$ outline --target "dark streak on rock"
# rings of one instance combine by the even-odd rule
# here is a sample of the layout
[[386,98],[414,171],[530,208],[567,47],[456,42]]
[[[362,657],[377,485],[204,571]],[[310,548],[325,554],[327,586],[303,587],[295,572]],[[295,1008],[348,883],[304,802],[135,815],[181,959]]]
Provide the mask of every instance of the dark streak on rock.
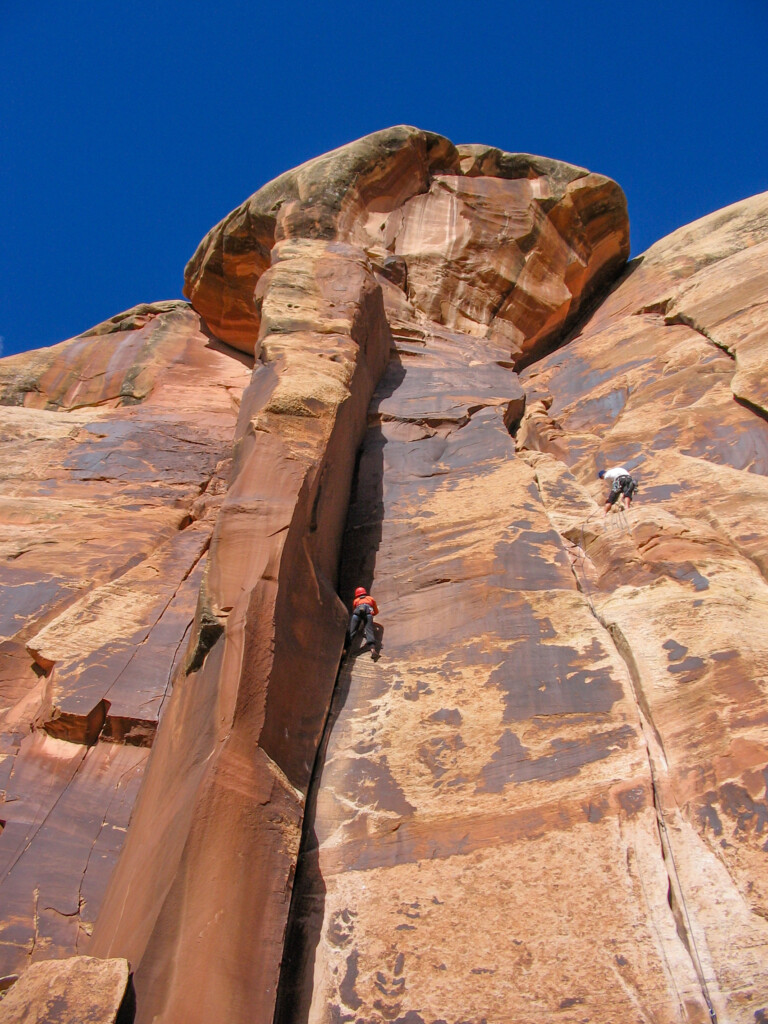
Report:
[[753,799],[745,788],[734,783],[726,783],[719,790],[719,801],[722,809],[736,819],[736,833],[745,833],[753,829],[756,834],[762,834],[764,828],[768,827],[768,803],[764,801],[757,801]]
[[716,809],[712,804],[715,798],[715,793],[708,793],[705,796],[710,802],[699,808],[696,813],[702,830],[705,834],[708,827],[712,828],[713,833],[715,837],[721,836],[723,831],[722,823]]
[[344,1003],[352,1009],[356,1010],[362,1005],[362,1001],[356,991],[355,986],[358,974],[358,967],[359,953],[355,948],[348,956],[346,962],[347,966],[345,975],[339,987],[339,993]]
[[554,781],[577,774],[581,767],[608,757],[615,748],[625,749],[635,736],[634,730],[628,725],[579,740],[554,739],[550,745],[551,753],[531,760],[527,756],[528,751],[515,734],[508,729],[501,736],[491,760],[482,770],[482,782],[478,784],[477,792],[500,792],[509,782]]
[[672,639],[668,639],[662,646],[668,653],[668,660],[674,662],[682,660],[685,656],[687,654],[688,648],[678,643]]
[[618,799],[621,806],[628,818],[632,818],[642,810],[646,805],[646,792],[644,786],[637,786],[635,787],[621,791],[618,795]]
[[698,677],[701,669],[705,667],[706,662],[701,658],[692,656],[679,663],[668,667],[670,673],[680,674],[680,682],[689,682]]
[[462,717],[460,713],[457,709],[442,709],[429,716],[428,720],[434,722],[442,723],[453,726],[459,726],[462,722]]
[[355,773],[348,773],[345,779],[345,789],[341,794],[360,806],[371,806],[381,810],[391,811],[408,817],[416,810],[406,799],[402,791],[396,782],[384,758],[377,762],[368,758],[360,758],[356,763]]
[[[515,646],[509,661],[491,673],[488,683],[505,691],[505,722],[525,721],[538,716],[595,713],[608,713],[623,693],[620,683],[613,678],[608,667],[597,667],[607,655],[595,637],[583,653],[571,647],[541,643],[535,634]],[[539,685],[525,684],[524,680],[540,680]]]
[[739,657],[739,652],[734,649],[729,649],[724,651],[711,653],[710,657],[716,661],[728,661]]

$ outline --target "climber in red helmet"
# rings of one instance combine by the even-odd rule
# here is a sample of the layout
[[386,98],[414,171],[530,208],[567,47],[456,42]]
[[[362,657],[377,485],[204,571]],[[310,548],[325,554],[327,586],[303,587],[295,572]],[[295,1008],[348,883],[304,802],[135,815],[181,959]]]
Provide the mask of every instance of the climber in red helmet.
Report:
[[378,614],[378,608],[376,602],[367,592],[365,587],[359,586],[355,591],[353,603],[353,609],[349,625],[346,646],[350,646],[361,624],[364,623],[365,646],[370,647],[375,655],[375,640],[373,620],[374,615]]

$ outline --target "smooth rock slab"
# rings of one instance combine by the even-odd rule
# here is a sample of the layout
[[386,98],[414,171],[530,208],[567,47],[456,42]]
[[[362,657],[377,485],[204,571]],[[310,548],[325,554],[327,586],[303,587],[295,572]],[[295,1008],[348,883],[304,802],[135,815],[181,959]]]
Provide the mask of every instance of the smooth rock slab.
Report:
[[[120,1010],[126,998],[130,967],[126,960],[118,958],[104,960],[88,957],[75,957],[64,960],[52,960],[31,965],[0,1001],[0,1024],[116,1024]],[[128,1024],[130,1016],[120,1018]]]
[[0,974],[18,973],[33,959],[83,952],[127,828],[151,743],[191,629],[216,511],[221,502],[241,393],[250,375],[250,360],[215,339],[185,302],[172,302],[132,309],[82,335],[53,347],[0,360],[0,433],[3,443],[0,497],[0,817],[6,824],[0,836]]
[[[727,208],[671,234],[641,256],[571,342],[520,375],[529,400],[517,437],[518,451],[535,470],[537,485],[551,520],[566,542],[575,572],[599,620],[609,629],[630,670],[646,737],[670,880],[670,899],[703,991],[720,1019],[748,1024],[765,1016],[768,987],[768,736],[767,693],[768,546],[762,524],[768,515],[768,431],[763,370],[768,350],[765,254],[768,231],[768,193]],[[596,470],[622,463],[640,480],[640,492],[629,514],[604,517],[597,504],[606,492]]]

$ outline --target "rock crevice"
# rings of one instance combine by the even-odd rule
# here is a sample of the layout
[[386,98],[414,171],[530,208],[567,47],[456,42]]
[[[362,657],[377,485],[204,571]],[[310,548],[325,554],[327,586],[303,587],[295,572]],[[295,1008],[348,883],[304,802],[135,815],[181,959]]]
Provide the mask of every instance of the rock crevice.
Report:
[[[768,513],[768,444],[764,364],[766,197],[757,197],[669,236],[619,276],[629,249],[625,199],[615,182],[570,164],[451,141],[402,125],[324,155],[269,183],[210,231],[186,268],[186,303],[138,307],[53,350],[0,363],[1,418],[11,444],[0,509],[7,516],[0,680],[7,724],[0,761],[6,803],[0,951],[9,969],[76,950],[130,959],[136,974],[137,1022],[190,1021],[437,1024],[441,1021],[651,1019],[663,1024],[721,1019],[749,1024],[765,1013],[768,732],[765,703],[768,552],[756,524]],[[354,649],[338,670],[350,596],[361,583],[379,600],[378,659]],[[598,470],[622,462],[641,480],[640,497],[629,513],[601,518]],[[29,727],[40,707],[57,707],[60,730],[71,715],[85,738],[121,740],[82,746]],[[142,736],[156,730],[147,772]],[[24,452],[30,438],[41,437],[33,466]]]

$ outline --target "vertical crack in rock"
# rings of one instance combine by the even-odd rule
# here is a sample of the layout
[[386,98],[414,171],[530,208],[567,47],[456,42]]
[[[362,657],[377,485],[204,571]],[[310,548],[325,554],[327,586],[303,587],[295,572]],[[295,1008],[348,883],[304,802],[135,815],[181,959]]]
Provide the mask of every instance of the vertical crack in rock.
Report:
[[83,747],[82,754],[78,754],[79,760],[68,778],[66,783],[41,819],[33,824],[32,828],[28,831],[18,849],[11,859],[9,864],[0,882],[0,886],[7,880],[15,867],[30,848],[35,838],[45,825],[62,799],[68,787],[81,770],[91,748]]
[[189,636],[194,624],[193,620],[190,620],[183,633],[175,649],[173,658],[167,675],[166,684],[157,714],[158,722],[162,719],[162,714],[163,708],[172,690],[174,675],[178,668],[178,662],[180,653],[184,647],[189,645]]
[[[760,642],[753,648],[756,624],[766,608],[766,548],[754,526],[768,504],[765,423],[741,410],[736,379],[747,357],[756,368],[760,354],[733,325],[747,320],[742,298],[730,290],[698,297],[700,314],[675,321],[675,303],[650,304],[649,261],[625,279],[566,349],[537,363],[522,375],[529,405],[518,438],[519,453],[540,473],[539,488],[553,524],[572,549],[572,569],[599,622],[609,628],[630,673],[652,774],[655,813],[669,892],[669,908],[709,1015],[737,1019],[762,1010],[759,995],[742,990],[744,976],[761,976],[766,944],[764,894],[760,884],[765,847],[762,823],[765,756],[762,683],[753,690],[754,679],[763,675],[766,656]],[[606,492],[595,471],[622,463],[640,478],[640,493],[630,513],[605,518],[597,505]],[[737,825],[734,810],[750,808],[749,826]],[[687,314],[686,282],[676,282]],[[712,339],[728,341],[727,360]],[[746,279],[735,289],[749,292],[753,285]],[[665,291],[670,280],[657,268]],[[685,964],[673,968],[678,979]]]
[[[666,769],[667,759],[661,734],[656,724],[644,689],[641,675],[631,645],[617,623],[607,621],[595,605],[586,572],[582,563],[581,575],[571,559],[571,570],[579,590],[585,597],[592,615],[605,632],[626,668],[644,740],[644,746],[650,775],[661,856],[668,879],[668,901],[679,938],[693,965],[711,1021],[718,1024],[704,967],[702,963],[683,888],[679,877],[673,848],[667,825],[661,798],[661,783],[657,761]],[[545,509],[547,502],[537,473],[535,481]],[[582,528],[581,546],[584,541]],[[673,971],[671,963],[668,968]]]
[[[107,825],[115,796],[123,781],[128,775],[136,770],[135,766],[131,766],[120,776],[107,804],[102,820],[89,849],[80,879],[77,896],[78,900],[78,915],[81,915],[83,909],[86,905],[83,889],[93,854]],[[92,932],[92,926],[87,926],[81,921],[79,925],[75,949],[75,953],[78,952],[82,935],[85,934],[87,942]]]
[[674,917],[679,937],[691,959],[713,1024],[718,1023],[703,965],[700,956],[683,889],[680,882],[674,852],[668,830],[661,799],[659,773],[652,747],[655,743],[664,763],[666,760],[660,735],[651,715],[639,672],[630,646],[618,625],[604,621],[591,605],[596,618],[611,637],[617,652],[626,665],[637,707],[645,742],[657,819],[660,845],[665,866],[669,879],[669,905]]
[[35,951],[38,943],[39,927],[39,903],[40,891],[38,886],[35,886],[33,893],[33,933],[27,959],[30,963]]
[[[381,281],[396,350],[371,404],[368,430],[358,462],[342,558],[341,594],[348,599],[357,584],[370,587],[382,606],[381,659],[369,661],[353,647],[341,667],[310,786],[275,1011],[275,1024],[386,1017],[416,1023],[445,1012],[439,982],[417,975],[420,949],[456,959],[457,948],[445,939],[449,919],[458,928],[457,885],[440,878],[446,864],[474,853],[477,872],[488,874],[481,899],[491,898],[495,856],[510,857],[517,829],[526,835],[527,807],[505,824],[502,790],[512,783],[557,784],[631,743],[632,730],[622,723],[579,741],[554,735],[538,723],[552,703],[553,718],[583,715],[576,692],[588,680],[583,696],[602,722],[620,689],[563,639],[551,656],[562,687],[540,698],[532,681],[549,666],[522,670],[535,696],[521,695],[507,668],[516,643],[536,665],[545,639],[561,638],[544,612],[551,587],[572,610],[574,582],[562,551],[550,554],[554,534],[530,494],[531,474],[515,460],[510,436],[523,414],[525,400],[511,366],[508,343],[479,339],[427,317],[386,278]],[[460,1020],[491,1012],[500,996],[509,1015],[508,992],[501,996],[497,948],[484,954],[495,966],[468,958],[453,972],[463,994],[450,1011]],[[510,727],[529,720],[519,702],[531,708],[540,756],[530,755]],[[420,931],[424,887],[435,893],[428,905],[443,918],[437,930]],[[514,940],[512,958],[529,967],[533,958],[525,940]],[[498,751],[478,734],[485,713],[488,731],[498,729]],[[585,1002],[563,990],[551,1010]],[[418,286],[417,260],[408,264],[409,291]],[[399,897],[410,909],[392,920],[392,905]],[[492,837],[499,831],[510,845],[497,854]],[[474,939],[491,934],[485,922],[476,921]],[[564,792],[553,804],[565,820]],[[406,873],[424,869],[422,882]],[[381,959],[382,941],[393,953]]]
[[[293,227],[274,247],[272,263],[259,284],[259,361],[241,403],[232,476],[214,534],[192,635],[188,672],[173,691],[153,754],[154,787],[140,804],[93,936],[93,952],[124,948],[135,965],[139,1015],[149,1021],[173,1007],[172,1016],[201,1021],[217,1014],[233,1021],[271,1018],[309,774],[322,733],[337,668],[345,617],[335,592],[339,548],[356,449],[373,389],[386,363],[390,342],[380,291],[364,252],[358,246],[327,241]],[[206,950],[177,920],[180,908],[205,920]],[[155,827],[165,820],[163,856],[146,849],[141,832]],[[221,962],[248,965],[242,972],[212,970],[205,951],[216,942]],[[219,627],[196,659],[206,622]],[[165,888],[169,896],[158,906],[156,881],[145,885],[146,871]],[[209,877],[211,857],[217,866],[204,890],[195,881],[198,871]],[[247,879],[239,875],[243,860],[251,865]],[[227,910],[208,916],[212,901]],[[170,958],[162,952],[170,938],[174,951]]]
[[[335,682],[333,694],[310,777],[302,824],[302,829],[292,886],[290,902],[282,945],[283,949],[274,1010],[273,1024],[298,1024],[306,1019],[312,993],[307,984],[305,956],[316,945],[319,938],[318,929],[322,924],[322,898],[314,894],[322,882],[317,863],[317,838],[314,831],[317,799],[322,779],[322,771],[332,730],[342,708],[349,683],[349,674],[342,660]],[[311,905],[320,902],[320,907]]]

